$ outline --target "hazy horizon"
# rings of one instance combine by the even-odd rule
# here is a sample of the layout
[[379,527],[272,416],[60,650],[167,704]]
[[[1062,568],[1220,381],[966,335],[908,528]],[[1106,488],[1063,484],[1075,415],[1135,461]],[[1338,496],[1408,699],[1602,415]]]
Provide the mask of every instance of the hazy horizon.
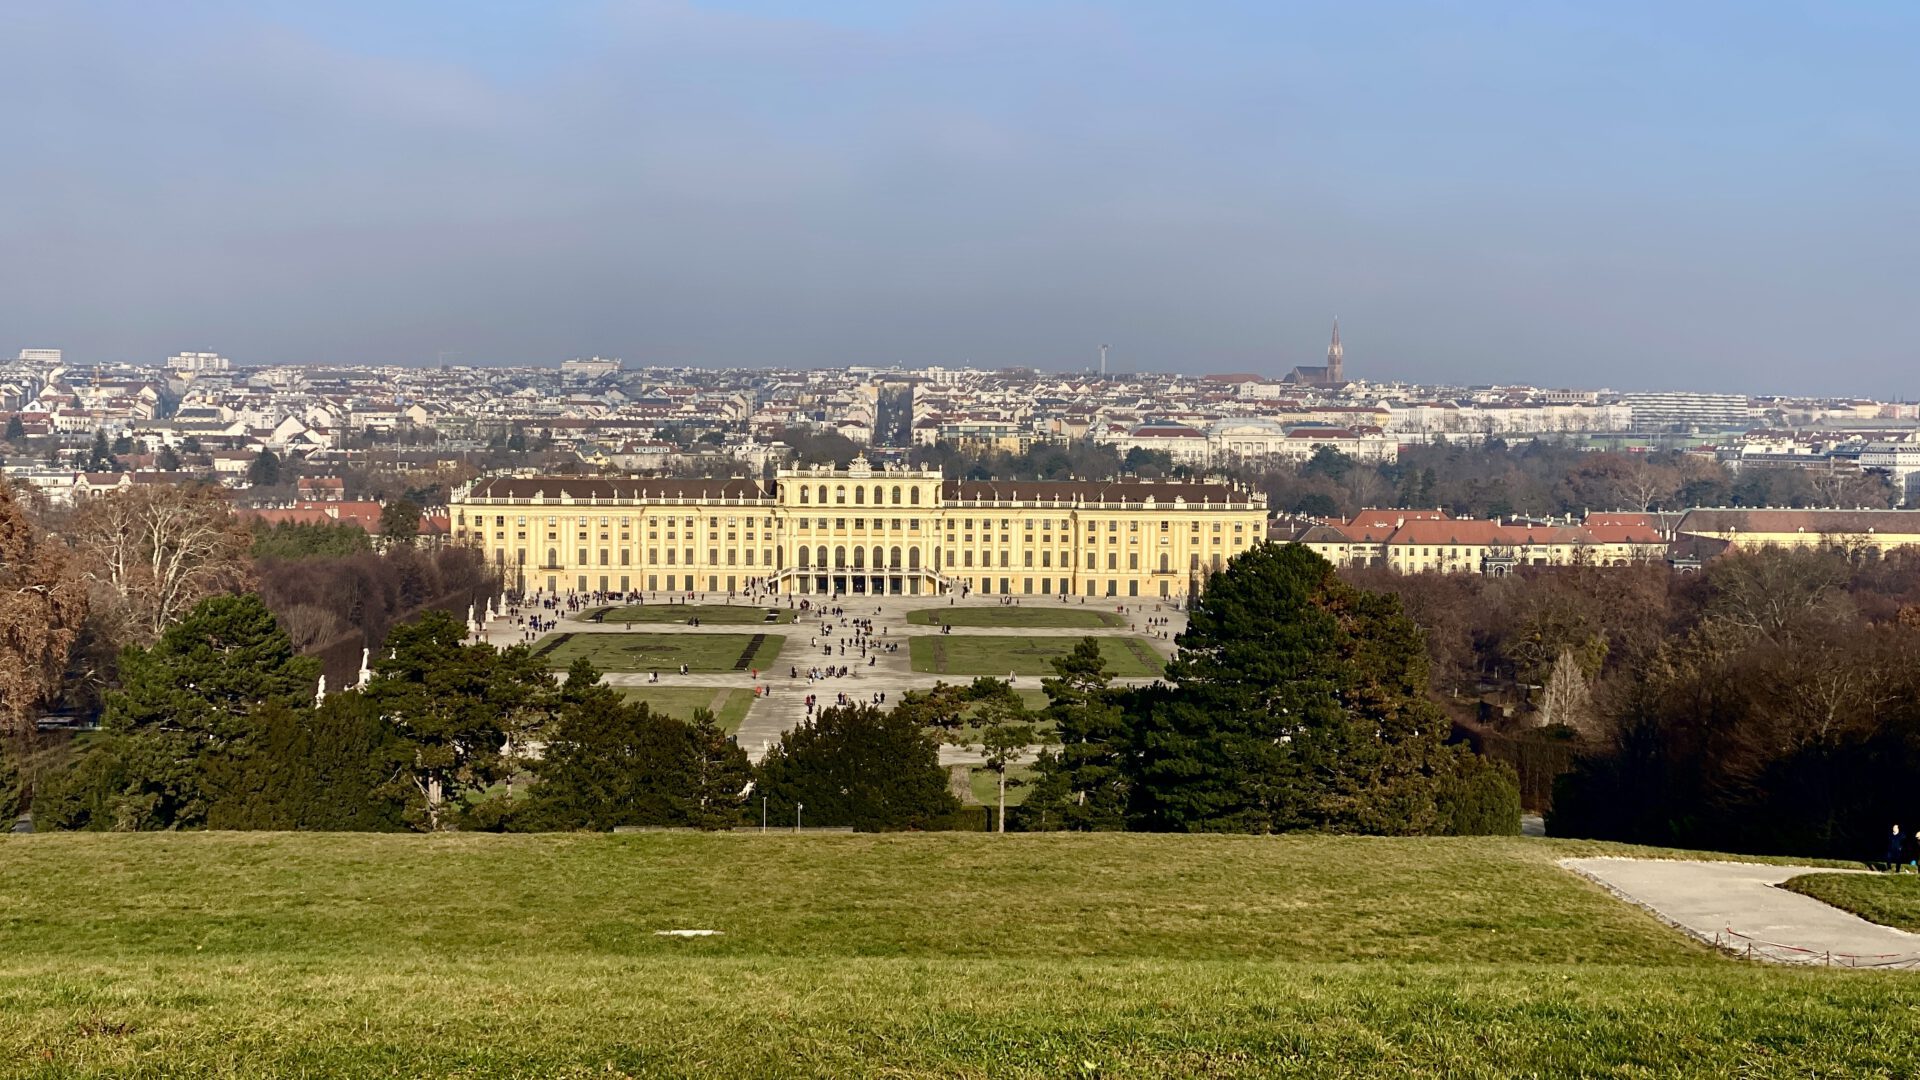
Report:
[[1331,319],[1340,316],[1350,374],[1388,380],[1915,398],[1920,392],[1920,272],[1912,255],[1920,142],[1909,116],[1920,82],[1908,59],[1920,11],[1904,5],[1764,5],[917,3],[428,2],[418,5],[17,0],[0,9],[0,62],[11,78],[0,112],[0,350],[60,346],[75,360],[157,363],[173,351],[215,350],[241,364],[551,365],[571,355],[621,356],[630,367],[1025,366],[1067,371],[1092,365],[1105,341],[1115,368],[1271,374],[1322,360]]

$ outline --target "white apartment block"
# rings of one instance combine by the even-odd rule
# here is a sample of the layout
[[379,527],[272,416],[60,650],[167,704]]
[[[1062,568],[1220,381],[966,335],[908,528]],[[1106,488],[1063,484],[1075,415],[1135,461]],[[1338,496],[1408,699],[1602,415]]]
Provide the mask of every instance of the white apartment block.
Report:
[[1728,429],[1742,427],[1750,423],[1754,414],[1749,399],[1744,395],[1683,392],[1635,392],[1622,395],[1622,404],[1631,409],[1634,429],[1644,431],[1678,428]]
[[563,373],[590,378],[596,378],[616,374],[622,369],[622,360],[615,358],[603,358],[597,356],[589,358],[576,358],[562,361],[559,368]]
[[228,359],[216,353],[204,352],[181,352],[168,357],[164,366],[169,370],[194,373],[221,372],[229,370],[231,365]]
[[1884,472],[1900,495],[1904,506],[1912,507],[1920,504],[1920,442],[1873,442],[1860,453],[1859,462],[1860,468]]

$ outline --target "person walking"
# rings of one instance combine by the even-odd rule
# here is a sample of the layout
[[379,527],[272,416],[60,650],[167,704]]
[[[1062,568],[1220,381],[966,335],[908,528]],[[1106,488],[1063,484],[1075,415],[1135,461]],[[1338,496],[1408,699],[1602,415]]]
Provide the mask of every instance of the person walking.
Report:
[[1886,847],[1885,858],[1889,866],[1889,873],[1898,874],[1905,859],[1905,839],[1902,834],[1900,826],[1896,822],[1891,828]]

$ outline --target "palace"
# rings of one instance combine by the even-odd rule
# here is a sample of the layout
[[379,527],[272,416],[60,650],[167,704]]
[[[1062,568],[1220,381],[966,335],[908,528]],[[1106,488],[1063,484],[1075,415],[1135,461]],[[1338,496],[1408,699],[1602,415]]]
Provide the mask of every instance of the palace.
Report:
[[1266,537],[1266,497],[1226,483],[1124,479],[1101,481],[954,481],[934,471],[872,466],[857,457],[847,468],[821,466],[779,470],[771,488],[749,479],[498,477],[477,480],[455,493],[450,504],[454,539],[480,546],[511,587],[552,591],[742,591],[752,584],[776,591],[812,594],[915,595],[964,590],[989,595],[1182,598],[1198,590],[1206,575]]

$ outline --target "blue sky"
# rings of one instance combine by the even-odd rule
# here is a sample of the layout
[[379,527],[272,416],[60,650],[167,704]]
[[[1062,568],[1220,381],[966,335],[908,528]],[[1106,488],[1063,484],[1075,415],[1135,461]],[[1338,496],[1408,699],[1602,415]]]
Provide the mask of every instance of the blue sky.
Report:
[[1412,379],[1920,396],[1920,131],[1920,6],[1873,4],[604,2],[261,3],[0,1],[0,349],[56,344],[85,359],[155,359],[177,349],[216,349],[244,362],[542,362],[594,352],[638,363],[1084,365],[1109,341],[1115,362],[1144,368],[1278,371],[1316,359],[1338,314],[1352,371]]

